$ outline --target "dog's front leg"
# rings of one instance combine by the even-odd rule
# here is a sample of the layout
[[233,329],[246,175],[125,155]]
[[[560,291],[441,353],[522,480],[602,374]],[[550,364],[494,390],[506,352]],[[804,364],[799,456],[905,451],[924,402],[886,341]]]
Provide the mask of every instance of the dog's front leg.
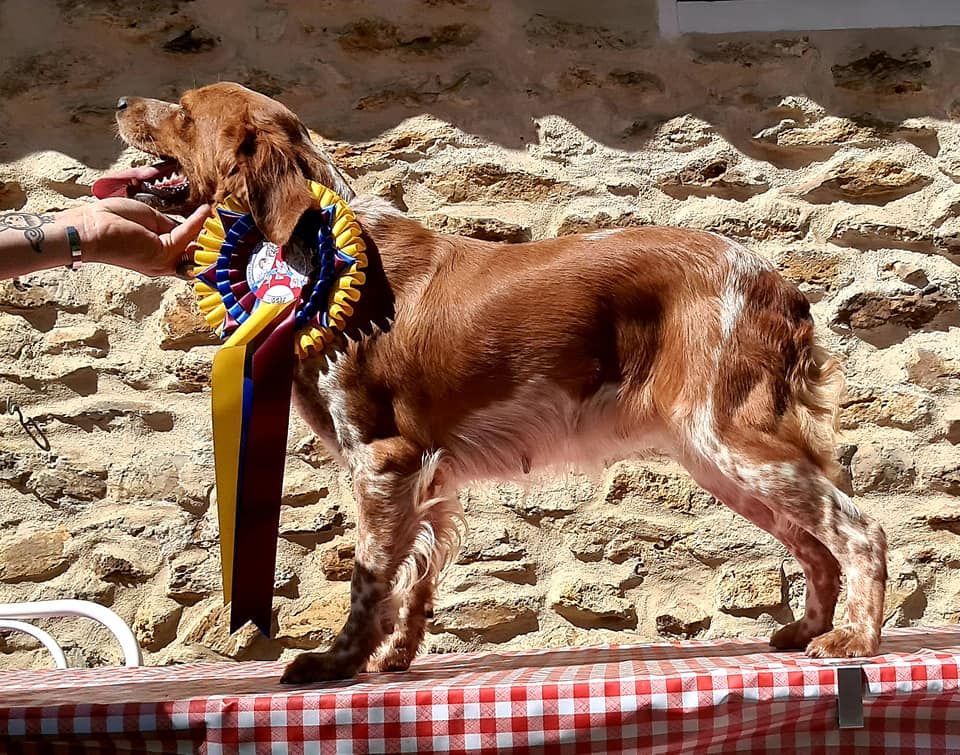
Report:
[[390,591],[398,568],[411,552],[420,521],[416,507],[416,490],[410,479],[420,469],[422,450],[400,437],[375,442],[350,452],[348,460],[353,473],[358,511],[358,537],[351,587],[351,606],[348,619],[328,651],[320,653],[303,653],[287,666],[281,682],[295,684],[349,678],[362,669],[373,652],[393,630],[397,608]]
[[428,618],[432,617],[432,603],[434,596],[436,575],[432,569],[425,574],[421,575],[419,581],[402,595],[396,622],[393,631],[371,657],[368,662],[365,670],[369,672],[404,671],[408,669],[416,655],[424,637]]

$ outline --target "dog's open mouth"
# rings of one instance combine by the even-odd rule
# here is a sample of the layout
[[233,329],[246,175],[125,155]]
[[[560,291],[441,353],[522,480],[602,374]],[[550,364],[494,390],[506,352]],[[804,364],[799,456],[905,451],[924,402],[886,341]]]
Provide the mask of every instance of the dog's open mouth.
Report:
[[190,195],[190,184],[188,179],[182,172],[178,161],[167,159],[152,166],[145,166],[116,172],[95,181],[92,187],[92,194],[99,199],[110,197],[124,197],[136,199],[164,212],[185,212],[190,209],[187,205]]

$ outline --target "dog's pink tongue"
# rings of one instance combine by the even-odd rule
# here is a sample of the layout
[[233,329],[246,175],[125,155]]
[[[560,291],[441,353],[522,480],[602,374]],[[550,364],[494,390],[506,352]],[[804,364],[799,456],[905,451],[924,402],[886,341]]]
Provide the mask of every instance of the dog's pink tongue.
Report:
[[128,197],[128,187],[143,182],[153,180],[161,176],[162,172],[157,166],[144,166],[116,172],[95,181],[91,188],[93,195],[100,200],[110,197]]

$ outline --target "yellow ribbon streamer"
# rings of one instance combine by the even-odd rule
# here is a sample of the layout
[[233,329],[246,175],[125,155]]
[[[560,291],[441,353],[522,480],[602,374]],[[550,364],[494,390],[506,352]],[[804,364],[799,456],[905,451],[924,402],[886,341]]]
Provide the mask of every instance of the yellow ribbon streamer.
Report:
[[217,353],[213,361],[211,389],[217,496],[224,603],[230,602],[232,595],[232,582],[240,456],[241,432],[243,418],[244,368],[247,345],[268,326],[286,313],[296,302],[276,303],[261,302],[251,315],[230,337]]
[[[258,305],[230,336],[218,352],[213,363],[211,384],[216,481],[224,603],[232,601],[242,431],[244,418],[244,388],[247,348],[266,328],[282,319],[296,303],[272,304],[261,301]],[[364,284],[367,259],[360,226],[346,202],[327,187],[308,180],[308,187],[314,199],[314,210],[333,206],[332,234],[337,248],[355,259],[331,286],[327,305],[328,325],[322,326],[318,319],[305,326],[296,336],[294,348],[301,359],[324,352],[332,346],[337,332],[342,331]],[[218,213],[213,212],[194,244],[194,273],[198,274],[217,262],[227,232]],[[226,326],[227,311],[216,288],[197,277],[194,286],[201,312],[211,327],[220,335]],[[217,208],[238,214],[250,212],[245,204],[230,195]]]

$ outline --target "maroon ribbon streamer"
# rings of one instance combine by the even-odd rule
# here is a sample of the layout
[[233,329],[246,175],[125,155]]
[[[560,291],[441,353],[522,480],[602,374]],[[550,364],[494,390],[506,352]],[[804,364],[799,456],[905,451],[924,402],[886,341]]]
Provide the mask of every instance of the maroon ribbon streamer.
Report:
[[293,304],[278,325],[267,329],[247,347],[244,373],[245,381],[243,435],[241,442],[233,568],[233,582],[230,624],[233,633],[249,620],[268,638],[271,634],[273,588],[293,376],[296,361],[295,340],[295,308]]

